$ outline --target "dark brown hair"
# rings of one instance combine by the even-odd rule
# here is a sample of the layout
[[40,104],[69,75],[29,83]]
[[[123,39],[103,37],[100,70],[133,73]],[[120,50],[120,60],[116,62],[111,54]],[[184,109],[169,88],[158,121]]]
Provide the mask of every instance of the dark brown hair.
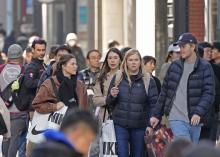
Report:
[[[122,56],[120,50],[119,50],[116,48],[113,48],[109,49],[109,50],[106,55],[105,59],[101,68],[100,74],[98,80],[101,82],[103,82],[104,78],[106,78],[107,73],[110,71],[110,68],[108,64],[108,57],[110,52],[114,52],[114,53],[118,54],[118,55],[120,59],[121,62],[122,60]],[[120,68],[120,65],[119,66]]]
[[68,64],[67,63],[70,59],[75,58],[75,56],[71,54],[66,54],[62,56],[61,56],[59,61],[56,66],[56,68],[54,72],[54,74],[56,74],[60,71],[62,71],[62,65]]

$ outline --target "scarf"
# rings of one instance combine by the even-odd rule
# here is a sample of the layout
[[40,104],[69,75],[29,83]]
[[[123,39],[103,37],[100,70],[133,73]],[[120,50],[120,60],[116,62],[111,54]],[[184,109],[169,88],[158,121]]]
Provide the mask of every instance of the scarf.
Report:
[[62,101],[65,105],[69,107],[69,108],[78,107],[78,97],[76,91],[77,79],[77,75],[72,75],[71,78],[66,77],[64,76],[62,71],[59,71],[56,76],[57,76],[58,81],[60,82],[60,86],[58,90],[58,94],[60,101]]

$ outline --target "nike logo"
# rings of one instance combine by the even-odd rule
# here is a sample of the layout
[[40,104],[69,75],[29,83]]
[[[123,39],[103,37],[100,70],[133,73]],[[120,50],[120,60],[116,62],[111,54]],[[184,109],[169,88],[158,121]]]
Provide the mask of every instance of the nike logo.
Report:
[[35,135],[41,134],[46,130],[36,130],[36,125],[35,125],[31,132],[34,136]]

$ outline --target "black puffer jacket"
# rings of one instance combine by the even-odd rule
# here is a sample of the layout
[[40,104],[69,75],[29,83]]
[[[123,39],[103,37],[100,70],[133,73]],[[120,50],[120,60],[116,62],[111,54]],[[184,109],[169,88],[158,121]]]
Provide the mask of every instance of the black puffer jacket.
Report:
[[[203,118],[205,118],[211,108],[212,103],[213,105],[215,94],[215,82],[213,70],[211,66],[208,62],[203,59],[199,58],[198,57],[195,63],[193,72],[189,75],[187,87],[187,92],[188,112],[188,116],[190,120],[193,114],[196,114]],[[163,83],[161,92],[158,100],[157,105],[161,107],[161,110],[158,110],[157,114],[153,116],[160,117],[162,113],[162,112],[159,111],[164,111],[165,115],[167,115],[168,116],[171,110],[177,89],[183,72],[184,64],[184,60],[178,60],[173,62],[169,68]]]
[[109,89],[109,93],[106,102],[110,107],[112,111],[112,117],[114,121],[114,123],[123,127],[128,128],[143,128],[147,126],[148,125],[149,127],[149,118],[152,112],[157,109],[155,105],[158,97],[157,87],[152,77],[150,81],[148,92],[148,96],[145,88],[144,83],[142,77],[143,79],[143,74],[139,74],[135,76],[134,76],[131,87],[130,86],[125,74],[118,88],[119,88],[119,93],[117,97],[118,98],[113,98],[110,94],[110,89],[114,86],[115,78],[115,76],[112,80]]
[[36,94],[37,89],[38,85],[38,81],[39,81],[41,75],[45,69],[45,67],[43,61],[44,60],[38,60],[40,59],[33,58],[30,64],[27,65],[26,68],[24,76],[24,83],[26,90],[25,88],[27,95],[25,96],[29,97],[30,109],[31,110],[32,110],[31,105],[32,102]]

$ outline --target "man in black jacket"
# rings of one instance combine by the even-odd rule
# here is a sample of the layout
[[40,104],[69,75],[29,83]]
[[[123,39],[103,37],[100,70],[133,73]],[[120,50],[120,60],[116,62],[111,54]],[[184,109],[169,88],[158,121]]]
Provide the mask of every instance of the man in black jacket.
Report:
[[[38,82],[42,73],[45,69],[45,67],[44,60],[43,60],[46,50],[46,41],[42,39],[35,39],[33,42],[31,48],[32,46],[33,57],[31,63],[27,65],[24,76],[24,82],[26,89],[27,97],[29,98],[30,108],[30,119],[32,119],[33,115],[33,111],[31,105],[34,98],[35,97],[38,85]],[[30,152],[33,146],[33,143],[29,141],[27,148],[27,156],[29,156],[29,152]]]
[[216,92],[214,103],[212,106],[212,108],[210,110],[209,118],[206,119],[209,121],[205,122],[204,121],[204,125],[202,128],[201,132],[200,139],[208,139],[214,141],[212,142],[216,142],[217,136],[218,117],[219,110],[220,104],[220,84],[219,80],[220,72],[220,66],[216,64],[211,61],[211,56],[212,46],[210,43],[206,42],[200,42],[198,46],[198,52],[199,56],[208,61],[209,61],[213,69],[215,76],[215,94]]
[[46,131],[44,135],[46,139],[46,141],[42,143],[35,147],[31,156],[32,157],[83,157],[88,156],[88,154],[91,142],[94,140],[98,132],[98,122],[96,118],[90,113],[88,111],[76,110],[70,110],[64,118],[62,123],[61,126],[60,131],[54,131],[50,130]]
[[30,98],[30,107],[32,102],[32,101],[35,96],[38,85],[38,82],[42,73],[45,69],[44,60],[43,60],[46,50],[46,41],[42,39],[36,39],[38,40],[34,40],[32,44],[33,57],[31,62],[26,68],[24,79],[24,82],[26,87],[28,91],[28,94]]
[[156,113],[156,111],[150,120],[153,127],[157,125],[162,112],[164,111],[165,115],[169,117],[169,122],[175,138],[184,138],[194,142],[194,143],[198,143],[200,135],[201,127],[214,101],[215,91],[215,82],[213,70],[210,64],[206,61],[197,56],[197,40],[193,34],[189,33],[183,33],[179,38],[177,42],[181,49],[180,48],[181,59],[174,61],[169,68],[164,80],[159,98],[157,102],[156,106],[160,106],[161,109]]

